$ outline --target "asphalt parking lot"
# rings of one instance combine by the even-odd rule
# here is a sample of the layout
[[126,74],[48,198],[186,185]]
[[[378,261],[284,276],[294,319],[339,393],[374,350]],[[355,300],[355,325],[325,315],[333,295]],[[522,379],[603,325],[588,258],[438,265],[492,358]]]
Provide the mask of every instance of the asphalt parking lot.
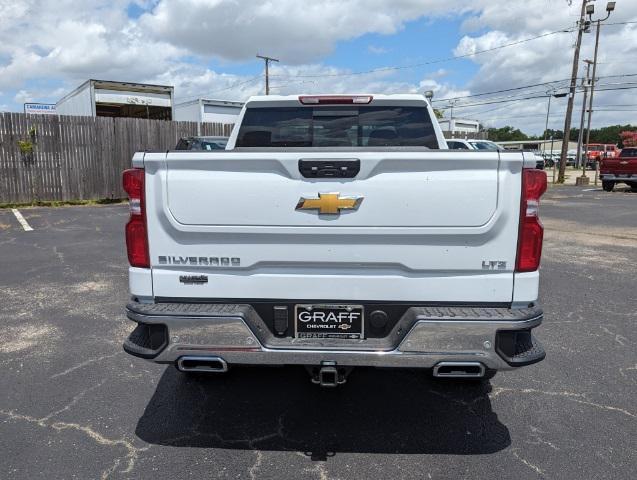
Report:
[[501,373],[485,384],[471,385],[429,380],[422,372],[355,370],[345,386],[326,391],[313,386],[302,368],[237,370],[228,375],[195,380],[181,376],[174,368],[150,364],[123,353],[121,343],[132,327],[122,311],[127,299],[127,268],[122,231],[128,214],[126,205],[19,209],[34,231],[25,231],[10,209],[0,210],[0,392],[0,479],[186,478],[341,479],[376,478],[633,479],[637,462],[637,194],[624,191],[608,193],[592,188],[552,187],[545,197],[541,211],[546,228],[540,298],[545,310],[545,323],[536,332],[548,352],[545,362],[516,371]]

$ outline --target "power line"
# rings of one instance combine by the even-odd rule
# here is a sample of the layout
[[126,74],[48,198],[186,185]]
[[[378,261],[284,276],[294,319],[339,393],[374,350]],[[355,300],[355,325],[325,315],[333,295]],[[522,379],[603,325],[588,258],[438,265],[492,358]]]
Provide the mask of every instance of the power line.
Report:
[[[542,86],[548,86],[557,83],[570,81],[570,79],[566,79],[556,80],[516,87],[474,94],[462,96],[450,97],[442,99],[433,100],[433,102],[446,102],[453,100],[483,96],[520,90]],[[626,77],[637,76],[637,73],[627,73],[623,74],[603,76],[597,76],[598,79],[602,79]],[[566,84],[564,87],[553,87],[556,88],[567,88]]]
[[[519,115],[515,115],[499,116],[499,115],[484,117],[480,120],[487,121],[492,120],[511,119],[522,118],[539,117],[543,117],[547,114],[543,113],[529,113],[525,114]],[[599,111],[608,112],[620,112],[624,111],[629,112],[637,111],[637,109],[630,109],[612,108],[616,105],[602,105],[598,106],[594,106],[594,111],[599,112]],[[550,113],[548,117],[562,117],[564,112],[557,112],[555,113]],[[637,104],[633,105],[625,105],[629,107],[632,106],[637,107]],[[619,107],[624,107],[623,105],[619,105]]]
[[[332,77],[339,77],[361,75],[386,71],[407,69],[414,68],[461,59],[517,45],[541,38],[560,33],[570,33],[577,30],[574,26],[567,28],[545,33],[517,41],[470,53],[461,55],[448,57],[431,61],[408,65],[384,67],[364,71],[344,73],[322,74],[270,75],[270,77],[302,77],[309,78]],[[232,89],[252,82],[261,78],[261,74],[250,79],[232,84],[224,88],[210,92],[206,92],[186,97],[177,97],[176,100],[186,100],[214,94]],[[446,99],[434,100],[434,102],[447,101],[453,99],[459,99],[517,90],[550,84],[566,80],[567,79],[535,84],[528,86],[470,95],[458,97],[453,97]],[[628,21],[626,22],[616,22],[606,23],[607,26],[620,25],[637,24],[637,21]]]
[[206,96],[210,96],[214,94],[232,89],[261,79],[261,75],[257,75],[246,80],[240,82],[234,83],[224,88],[213,91],[204,92],[186,97],[177,97],[176,100],[183,100],[194,99]]
[[[503,99],[487,101],[478,103],[459,105],[457,104],[453,106],[453,108],[467,108],[485,105],[497,104],[514,102],[534,99],[545,98],[548,96],[544,94],[542,95],[530,96],[522,98]],[[631,82],[630,83],[616,84],[600,84],[601,86],[616,85],[629,85],[629,86],[609,88],[601,88],[596,91],[611,91],[620,90],[633,89],[637,88],[637,83]],[[436,107],[441,110],[446,110],[452,107]],[[576,91],[583,91],[582,87],[580,86],[576,88]]]
[[[462,105],[455,105],[454,108],[467,108],[486,105],[506,103],[515,102],[534,99],[542,98],[546,98],[546,94],[540,95],[521,98],[506,99],[487,101],[479,103],[468,104]],[[442,110],[449,109],[451,107],[436,107]]]
[[637,24],[637,21],[627,21],[625,22],[618,22],[604,23],[604,26],[620,25]]
[[[271,76],[296,77],[316,78],[323,77],[340,77],[362,75],[387,71],[407,69],[452,61],[477,55],[517,45],[556,34],[561,33],[569,33],[577,31],[577,27],[568,27],[566,28],[541,34],[487,49],[477,51],[461,55],[453,56],[435,60],[402,66],[392,66],[355,72],[350,72],[318,74],[298,74],[294,75],[290,74],[284,75],[279,74]],[[628,21],[630,22],[623,22],[607,23],[604,25],[618,25],[635,24],[636,22]]]
[[275,75],[282,77],[298,77],[309,78],[332,77],[341,77],[361,75],[396,70],[416,68],[465,58],[517,45],[541,38],[560,33],[569,33],[576,30],[572,27],[567,28],[545,33],[513,42],[482,50],[478,50],[470,53],[448,57],[430,61],[407,65],[383,67],[364,71],[352,72],[313,74],[299,74]]
[[503,93],[531,88],[539,86],[543,86],[550,85],[556,83],[568,81],[570,79],[564,79],[560,80],[557,80],[539,83],[499,90],[468,95],[463,96],[451,97],[446,98],[442,99],[433,100],[433,102],[445,102],[451,100],[470,98],[489,95],[499,93]]

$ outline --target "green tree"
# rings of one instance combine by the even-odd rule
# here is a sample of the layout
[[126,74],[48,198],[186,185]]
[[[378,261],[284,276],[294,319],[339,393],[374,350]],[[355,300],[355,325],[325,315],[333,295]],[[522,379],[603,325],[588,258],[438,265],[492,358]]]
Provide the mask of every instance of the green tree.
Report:
[[[621,147],[621,132],[633,132],[637,131],[637,126],[629,125],[615,125],[603,127],[596,129],[591,129],[590,136],[590,143],[617,144]],[[544,131],[539,138],[545,138],[550,139],[552,134],[555,140],[563,139],[563,130],[558,130],[549,129]],[[579,128],[571,128],[570,141],[578,141],[579,132]],[[586,134],[586,129],[583,133]]]
[[552,135],[554,139],[555,140],[560,140],[564,138],[563,130],[547,129],[541,134],[540,138],[542,139],[546,138],[547,140],[551,138]]
[[626,132],[637,131],[637,126],[629,125],[612,125],[614,126],[609,126],[598,129],[591,129],[590,139],[591,143],[597,143],[618,144],[622,147],[622,140],[621,133]]
[[505,126],[500,128],[490,128],[486,129],[488,136],[489,140],[498,142],[499,141],[514,141],[527,140],[531,138],[520,130],[511,126]]

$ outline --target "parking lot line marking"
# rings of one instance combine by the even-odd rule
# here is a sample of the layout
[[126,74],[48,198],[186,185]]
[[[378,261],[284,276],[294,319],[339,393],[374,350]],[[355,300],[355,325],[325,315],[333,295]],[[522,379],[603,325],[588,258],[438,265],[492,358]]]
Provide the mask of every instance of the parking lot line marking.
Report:
[[33,231],[33,229],[28,223],[21,213],[20,213],[18,209],[12,209],[12,211],[18,221],[21,225],[25,231]]

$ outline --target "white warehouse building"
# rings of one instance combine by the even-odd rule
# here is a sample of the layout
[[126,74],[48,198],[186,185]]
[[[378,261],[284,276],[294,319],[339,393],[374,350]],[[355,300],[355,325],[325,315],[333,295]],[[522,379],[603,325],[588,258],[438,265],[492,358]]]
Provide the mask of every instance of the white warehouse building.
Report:
[[452,118],[450,119],[439,119],[438,121],[441,128],[443,132],[450,132],[453,134],[477,134],[480,130],[480,122],[475,120],[466,119],[458,118]]
[[211,123],[234,124],[244,104],[243,102],[200,98],[180,103],[174,105],[174,120],[179,121],[188,121],[200,123]]
[[144,84],[138,83],[90,79],[66,95],[56,103],[55,110],[58,115],[120,117],[127,117],[166,120],[173,120],[173,94],[174,90],[172,86]]

